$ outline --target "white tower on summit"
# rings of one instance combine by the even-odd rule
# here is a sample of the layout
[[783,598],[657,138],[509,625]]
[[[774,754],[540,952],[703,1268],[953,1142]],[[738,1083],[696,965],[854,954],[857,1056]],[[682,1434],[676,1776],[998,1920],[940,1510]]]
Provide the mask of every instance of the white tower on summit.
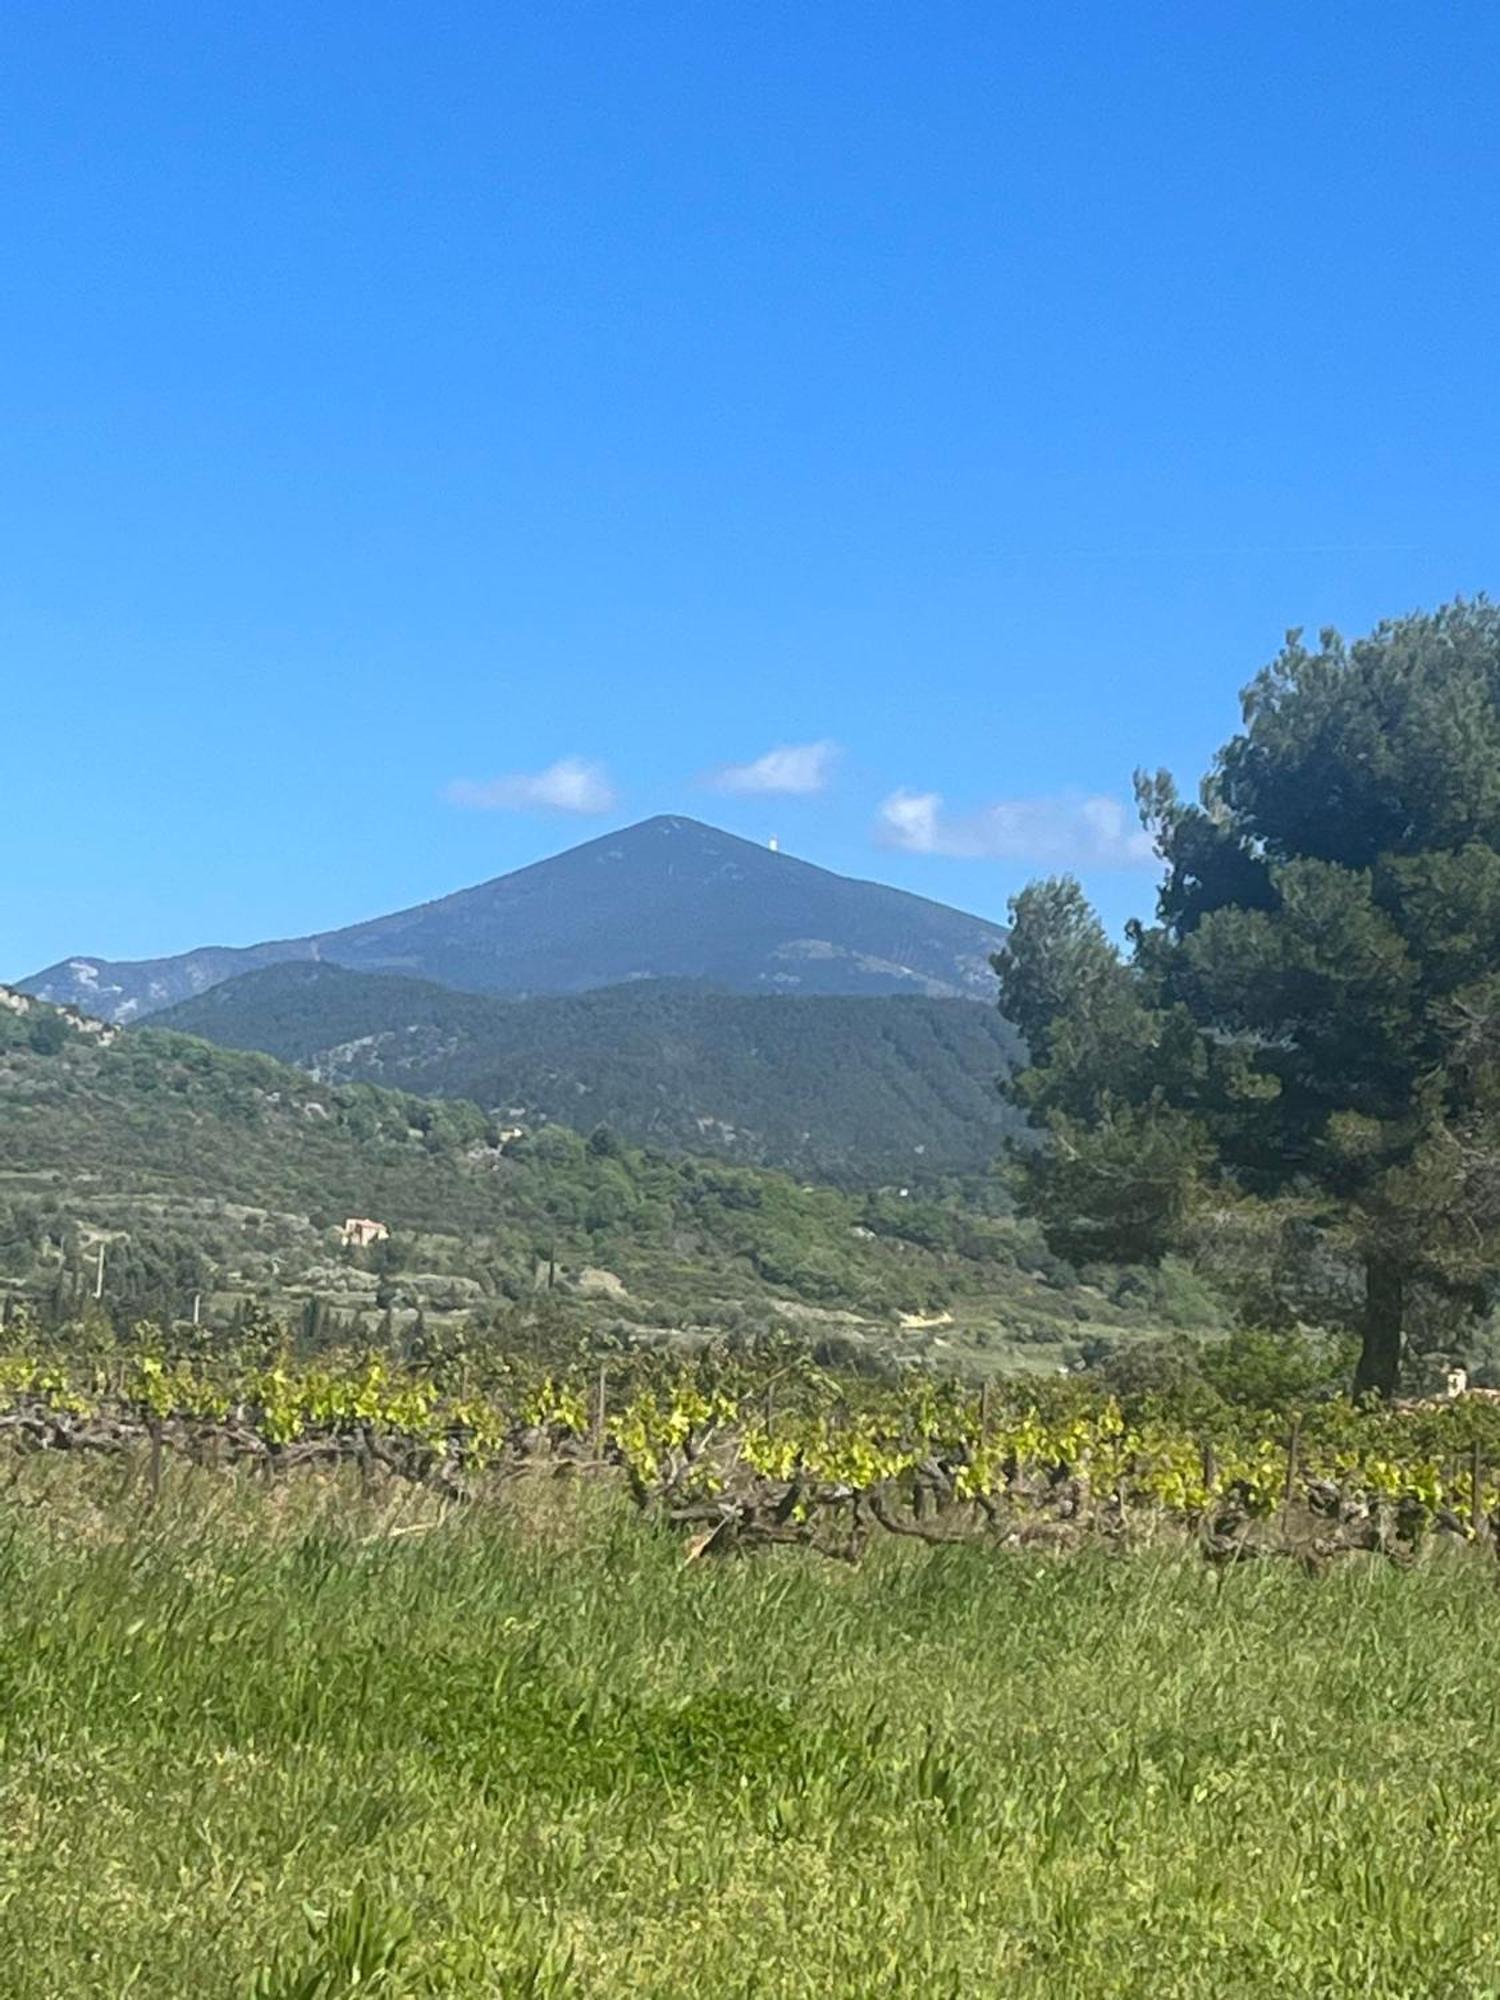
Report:
[[773,853],[779,853],[780,849],[779,838],[773,834],[768,841],[769,850]]

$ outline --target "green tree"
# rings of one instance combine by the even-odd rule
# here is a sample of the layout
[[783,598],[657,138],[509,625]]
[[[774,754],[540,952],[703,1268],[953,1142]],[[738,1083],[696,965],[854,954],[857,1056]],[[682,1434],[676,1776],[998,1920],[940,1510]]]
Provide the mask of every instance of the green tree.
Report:
[[38,1014],[31,1021],[28,1038],[31,1049],[37,1054],[54,1055],[62,1051],[70,1038],[66,1017],[59,1011],[49,1010]]
[[996,960],[1004,1010],[1026,1037],[1030,1057],[1009,1088],[1047,1139],[1018,1163],[1022,1198],[1062,1255],[1153,1259],[1212,1225],[1226,1231],[1247,1214],[1303,1246],[1305,1268],[1342,1272],[1362,1331],[1355,1392],[1388,1396],[1397,1384],[1404,1337],[1417,1318],[1458,1326],[1487,1310],[1500,1264],[1500,610],[1483,600],[1390,622],[1351,646],[1329,631],[1312,650],[1296,634],[1243,694],[1243,729],[1220,752],[1193,805],[1183,801],[1166,773],[1136,780],[1140,803],[1166,869],[1153,925],[1132,925],[1129,959],[1117,954],[1074,883],[1037,884],[1015,900],[1013,934]]

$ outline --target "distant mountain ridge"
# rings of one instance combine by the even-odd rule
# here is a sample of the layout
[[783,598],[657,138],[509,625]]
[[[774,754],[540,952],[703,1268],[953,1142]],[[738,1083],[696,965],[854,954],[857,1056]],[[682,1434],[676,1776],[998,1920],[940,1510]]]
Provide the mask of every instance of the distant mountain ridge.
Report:
[[120,1024],[139,1019],[245,973],[288,962],[323,961],[357,971],[400,974],[467,991],[516,995],[574,993],[637,979],[698,979],[733,992],[869,995],[909,993],[935,998],[992,999],[995,987],[988,959],[1005,937],[999,926],[908,892],[843,876],[681,816],[656,817],[436,901],[325,933],[240,947],[213,946],[155,960],[111,961],[85,956],[70,958],[14,983],[38,997]]
[[1017,1037],[992,1007],[917,997],[743,995],[676,981],[640,981],[581,994],[521,999],[465,993],[412,978],[351,972],[324,962],[304,962],[244,974],[155,1016],[151,1024],[274,1056],[333,1084],[361,1082],[477,1102],[502,1123],[607,1126],[629,1141],[864,1184],[970,1173],[989,1167],[1021,1120],[999,1095],[996,1082],[1017,1053]]

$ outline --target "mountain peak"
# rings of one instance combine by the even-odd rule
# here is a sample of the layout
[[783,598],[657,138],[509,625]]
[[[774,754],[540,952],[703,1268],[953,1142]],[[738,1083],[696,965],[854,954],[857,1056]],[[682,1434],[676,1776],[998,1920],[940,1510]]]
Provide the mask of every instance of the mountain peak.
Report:
[[906,992],[938,997],[993,998],[989,958],[1004,938],[998,926],[900,890],[848,878],[683,815],[661,814],[503,875],[425,904],[330,932],[236,948],[210,947],[158,960],[117,963],[80,955],[19,982],[28,992],[120,1022],[140,1018],[249,970],[295,960],[324,960],[354,970],[405,974],[466,990],[516,995],[573,992],[639,979],[688,978],[740,992],[872,994]]
[[686,815],[660,814],[630,824],[611,833],[600,835],[561,855],[549,857],[530,866],[545,868],[570,856],[614,848],[663,856],[672,845],[680,849],[772,855],[776,852],[766,845]]

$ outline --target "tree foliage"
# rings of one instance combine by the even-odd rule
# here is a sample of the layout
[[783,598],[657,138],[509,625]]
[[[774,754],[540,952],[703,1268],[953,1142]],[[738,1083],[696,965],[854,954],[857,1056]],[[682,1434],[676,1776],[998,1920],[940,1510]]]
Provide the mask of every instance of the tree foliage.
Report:
[[1253,1213],[1263,1238],[1300,1251],[1304,1277],[1354,1269],[1363,1336],[1356,1387],[1389,1395],[1396,1383],[1403,1336],[1422,1315],[1456,1324],[1486,1309],[1500,1254],[1500,610],[1483,600],[1389,622],[1353,645],[1326,631],[1313,649],[1297,633],[1243,694],[1243,729],[1221,750],[1194,803],[1183,801],[1167,773],[1137,779],[1139,800],[1165,868],[1154,924],[1132,926],[1129,958],[1118,955],[1073,882],[1037,884],[1014,901],[1014,933],[997,960],[1003,1007],[1027,1037],[1032,1057],[1010,1088],[1050,1143],[1019,1165],[1024,1198],[1063,1252],[1147,1258],[1217,1226],[1230,1235]]

